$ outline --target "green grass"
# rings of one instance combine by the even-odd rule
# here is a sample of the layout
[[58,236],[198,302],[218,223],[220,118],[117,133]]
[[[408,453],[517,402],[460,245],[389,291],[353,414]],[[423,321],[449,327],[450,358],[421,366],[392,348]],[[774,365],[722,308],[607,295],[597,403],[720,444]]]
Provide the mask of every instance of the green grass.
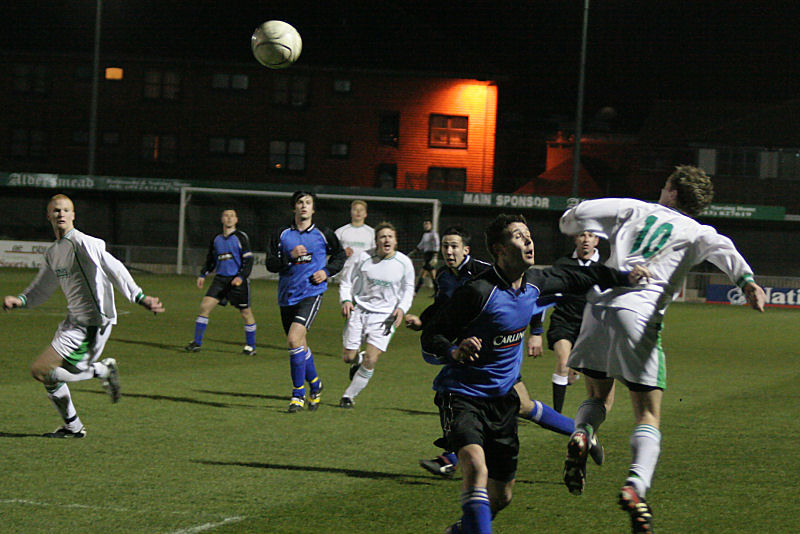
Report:
[[[61,424],[41,385],[29,378],[29,362],[48,344],[66,309],[60,293],[40,308],[3,314],[0,323],[0,447],[0,521],[4,532],[225,533],[436,533],[459,517],[459,482],[433,478],[417,466],[418,459],[437,453],[431,443],[441,432],[430,386],[437,369],[422,362],[415,333],[399,331],[353,411],[335,407],[347,383],[347,366],[340,361],[342,323],[335,292],[330,292],[309,338],[325,390],[319,412],[286,415],[290,386],[288,360],[272,282],[255,281],[253,291],[259,343],[257,356],[242,356],[243,336],[240,315],[228,307],[213,312],[202,352],[190,355],[181,349],[191,338],[201,294],[191,277],[137,275],[138,283],[164,300],[168,311],[158,318],[124,301],[117,304],[123,313],[104,354],[118,359],[124,398],[113,406],[96,380],[72,384],[73,398],[89,433],[84,440],[48,440],[37,437]],[[800,468],[797,442],[800,401],[796,310],[770,309],[763,315],[738,307],[675,303],[669,312],[663,339],[668,358],[668,390],[664,402],[662,454],[650,496],[659,533],[800,532],[796,506]],[[622,389],[602,431],[608,462],[601,468],[589,467],[587,490],[582,497],[572,497],[560,483],[566,439],[529,423],[520,424],[521,451],[514,502],[495,519],[495,533],[628,533],[628,518],[615,507],[616,494],[627,469],[632,418],[628,396]],[[533,396],[549,403],[553,355],[548,352],[541,360],[526,359],[522,374]],[[3,269],[0,294],[16,294],[32,279],[34,272]],[[568,392],[565,412],[572,415],[584,394],[580,383]],[[431,301],[425,294],[414,303],[417,312]]]

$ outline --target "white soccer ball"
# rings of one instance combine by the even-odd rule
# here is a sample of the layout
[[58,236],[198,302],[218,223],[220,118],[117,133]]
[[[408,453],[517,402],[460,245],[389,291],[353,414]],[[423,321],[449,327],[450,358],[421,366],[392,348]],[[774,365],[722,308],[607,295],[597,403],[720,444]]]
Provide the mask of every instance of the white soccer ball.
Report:
[[299,57],[302,49],[302,40],[296,29],[288,23],[277,20],[270,20],[258,26],[253,33],[251,39],[251,49],[257,61],[268,68],[281,69],[291,66]]

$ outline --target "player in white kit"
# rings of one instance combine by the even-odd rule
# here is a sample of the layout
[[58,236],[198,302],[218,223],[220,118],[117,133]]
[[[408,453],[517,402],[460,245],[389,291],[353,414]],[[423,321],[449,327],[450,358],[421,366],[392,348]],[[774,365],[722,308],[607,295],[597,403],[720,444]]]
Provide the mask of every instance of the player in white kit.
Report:
[[[391,337],[411,306],[414,293],[414,270],[411,260],[397,249],[396,231],[392,223],[382,222],[376,227],[375,234],[377,245],[373,252],[360,252],[351,268],[340,281],[340,299],[343,315],[348,319],[343,334],[343,360],[351,365],[351,382],[340,400],[340,407],[352,408],[354,398],[364,389],[371,378],[380,355],[386,351]],[[362,344],[367,345],[362,353],[358,353]]]
[[345,264],[340,273],[335,276],[334,280],[338,282],[352,266],[356,260],[360,252],[375,249],[375,233],[372,227],[365,223],[367,216],[367,203],[362,200],[354,200],[351,204],[350,214],[351,216],[351,222],[338,228],[334,232],[345,252],[347,258]]
[[609,240],[610,256],[605,265],[626,271],[643,264],[651,273],[650,283],[635,288],[617,287],[600,292],[595,288],[588,293],[580,333],[569,359],[569,366],[584,373],[589,397],[579,407],[575,420],[575,431],[570,438],[564,472],[564,482],[573,494],[580,494],[584,487],[587,444],[605,418],[605,402],[616,378],[626,384],[630,392],[636,425],[630,440],[633,457],[627,478],[619,494],[619,504],[631,517],[633,532],[653,532],[652,511],[645,500],[660,451],[660,420],[661,402],[666,383],[665,357],[661,347],[662,321],[668,306],[678,294],[683,281],[692,266],[707,260],[715,265],[742,289],[749,305],[760,312],[764,309],[765,297],[763,289],[754,282],[753,271],[728,238],[692,219],[711,203],[713,187],[709,178],[702,170],[689,166],[679,166],[667,179],[657,204],[630,199],[602,199],[585,201],[564,213],[560,221],[561,231],[572,236],[586,230]]
[[46,249],[42,266],[31,284],[19,296],[4,296],[3,306],[5,310],[26,307],[34,307],[46,301],[60,285],[67,302],[67,318],[61,322],[51,343],[32,364],[31,371],[34,378],[43,383],[51,400],[64,421],[64,425],[44,437],[55,438],[81,438],[85,436],[85,429],[74,407],[67,383],[95,378],[101,379],[113,402],[120,398],[120,387],[116,362],[112,357],[98,362],[117,317],[114,300],[114,287],[128,299],[155,313],[163,312],[164,308],[158,297],[145,296],[123,264],[106,251],[104,241],[87,235],[74,228],[75,215],[73,202],[67,196],[59,194],[50,199],[47,209],[47,219],[51,223],[57,240]]

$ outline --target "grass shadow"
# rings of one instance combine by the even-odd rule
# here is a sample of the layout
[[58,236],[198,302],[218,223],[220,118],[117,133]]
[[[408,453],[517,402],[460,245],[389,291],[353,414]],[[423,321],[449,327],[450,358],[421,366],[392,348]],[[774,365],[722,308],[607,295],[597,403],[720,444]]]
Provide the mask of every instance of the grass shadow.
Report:
[[230,392],[207,390],[194,390],[198,393],[201,393],[213,395],[237,397],[264,399],[271,400],[288,401],[289,397],[285,395],[282,396],[278,395],[270,395],[251,393]]
[[402,484],[415,485],[429,485],[436,479],[426,475],[415,475],[374,471],[314,466],[308,466],[284,464],[277,464],[258,462],[231,462],[207,460],[191,460],[191,462],[205,465],[218,466],[231,466],[275,470],[281,470],[311,472],[342,474],[349,477],[371,479],[379,480],[384,479],[396,480]]
[[[213,407],[226,408],[242,407],[249,408],[257,407],[252,405],[235,404],[207,401],[186,397],[172,396],[153,394],[124,393],[122,398],[138,398],[163,401],[167,401],[181,403],[194,404]],[[107,395],[107,393],[98,391],[84,391],[87,393],[91,393],[101,395]]]
[[37,434],[33,434],[15,433],[0,432],[0,438],[18,438],[35,437],[39,438],[44,437],[41,433]]

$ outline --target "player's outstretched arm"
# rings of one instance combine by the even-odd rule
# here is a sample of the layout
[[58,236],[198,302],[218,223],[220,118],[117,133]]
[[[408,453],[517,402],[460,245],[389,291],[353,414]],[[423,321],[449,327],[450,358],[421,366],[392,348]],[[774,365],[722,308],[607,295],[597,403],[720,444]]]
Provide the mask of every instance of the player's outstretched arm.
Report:
[[161,313],[165,311],[165,308],[158,297],[152,296],[146,296],[138,302],[139,304],[155,314]]
[[19,297],[9,295],[4,297],[3,306],[3,311],[9,311],[14,308],[22,307],[24,303]]
[[745,297],[749,305],[754,309],[763,313],[766,300],[765,292],[761,287],[753,282],[748,282],[743,289]]

